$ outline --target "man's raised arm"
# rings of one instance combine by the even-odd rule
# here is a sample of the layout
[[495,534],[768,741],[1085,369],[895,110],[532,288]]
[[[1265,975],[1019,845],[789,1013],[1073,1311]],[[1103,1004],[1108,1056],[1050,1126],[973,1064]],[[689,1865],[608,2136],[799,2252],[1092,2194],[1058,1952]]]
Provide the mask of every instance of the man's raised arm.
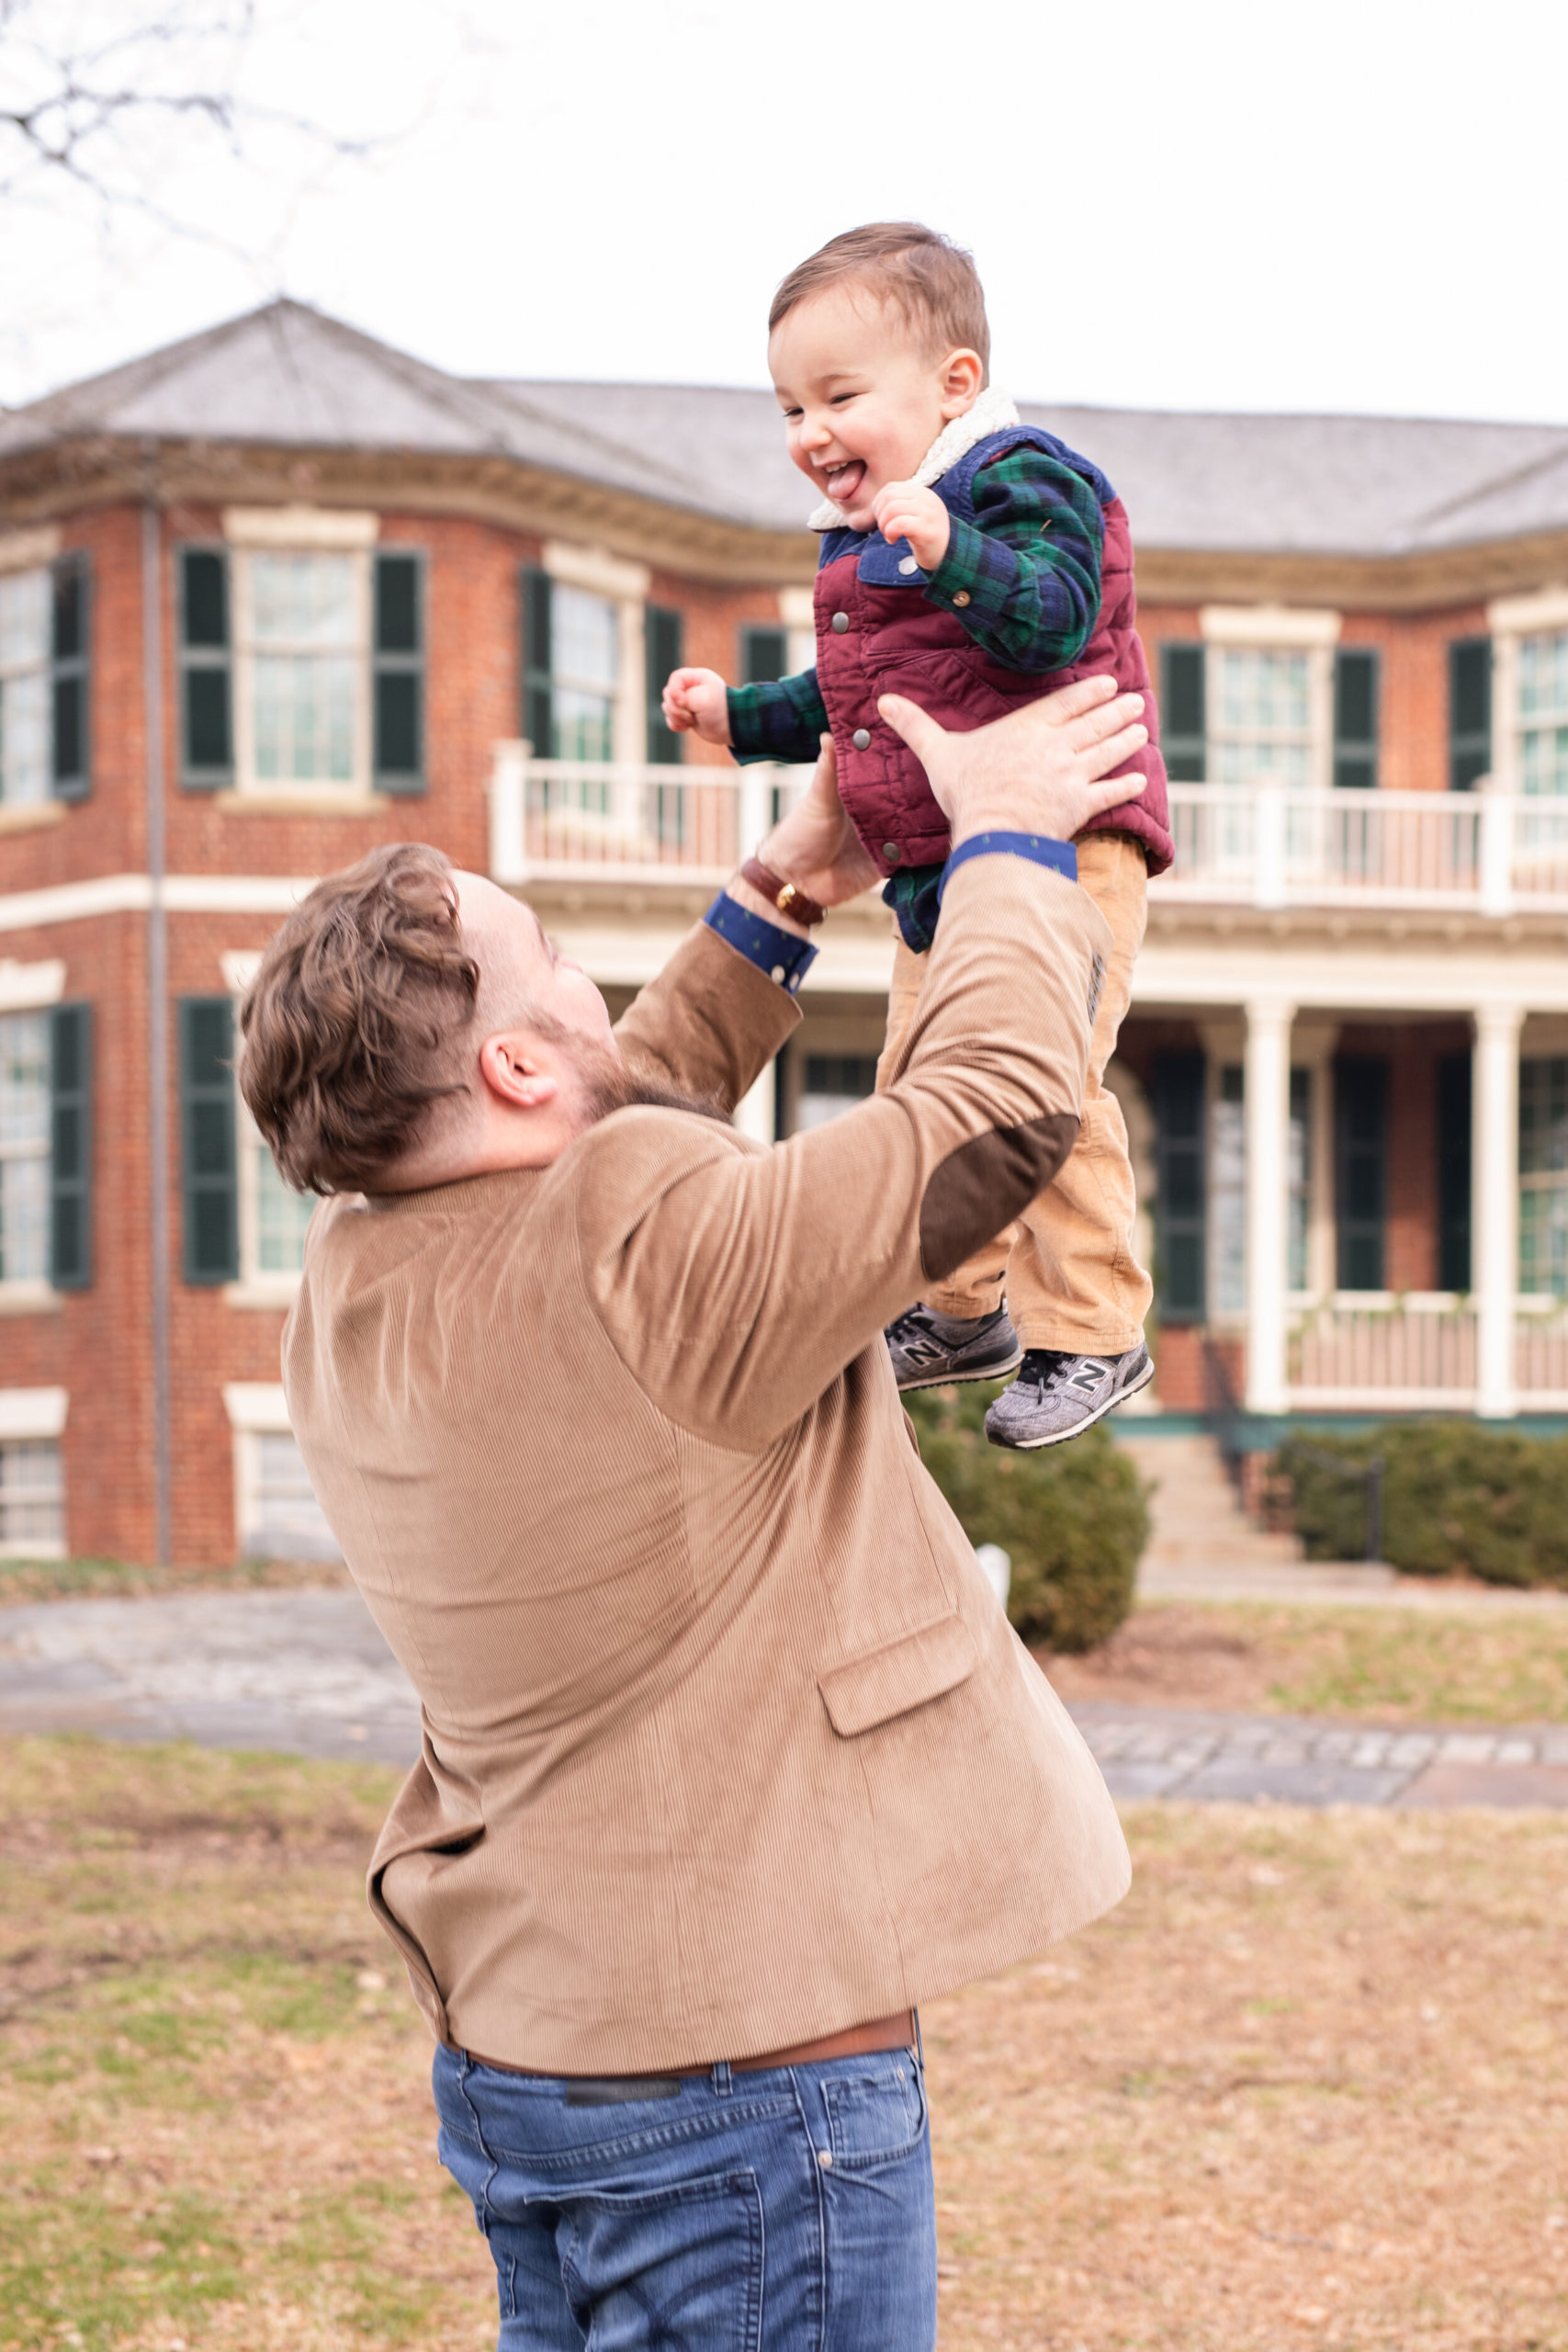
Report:
[[[891,1088],[836,1122],[765,1152],[739,1154],[722,1134],[694,1147],[689,1130],[660,1120],[591,1145],[581,1175],[581,1229],[591,1282],[608,1333],[639,1381],[674,1419],[735,1444],[761,1446],[791,1423],[897,1312],[1002,1227],[1059,1167],[1075,1136],[1106,925],[1073,879],[1068,836],[1128,787],[1096,783],[1140,747],[1136,696],[1110,701],[1099,681],[1069,689],[973,735],[949,736],[906,703],[884,707],[918,751],[952,820],[954,845],[923,1002]],[[769,862],[784,862],[791,845],[775,834]]]

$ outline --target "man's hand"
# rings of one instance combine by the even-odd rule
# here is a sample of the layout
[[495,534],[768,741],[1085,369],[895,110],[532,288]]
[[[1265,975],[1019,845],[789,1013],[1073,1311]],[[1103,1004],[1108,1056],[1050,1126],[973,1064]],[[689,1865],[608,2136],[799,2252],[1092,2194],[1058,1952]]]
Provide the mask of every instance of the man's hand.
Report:
[[873,502],[873,516],[877,527],[889,545],[907,538],[921,568],[928,572],[935,570],[946,553],[951,535],[951,522],[947,508],[933,491],[910,481],[886,484]]
[[[807,791],[761,845],[758,854],[762,863],[784,880],[795,882],[806,895],[826,907],[842,904],[868,888],[879,878],[874,865],[860,842],[843,809],[837,787],[835,758],[830,737],[823,736],[821,755]],[[730,894],[769,920],[797,930],[739,878],[729,885]]]
[[1069,841],[1100,811],[1140,797],[1145,779],[1135,774],[1100,782],[1148,742],[1148,730],[1137,720],[1145,703],[1137,694],[1118,694],[1113,678],[1097,677],[1075,683],[970,733],[949,732],[907,698],[882,696],[878,710],[918,756],[950,823],[954,844],[979,832],[1011,830]]
[[725,681],[716,673],[702,668],[684,667],[672,672],[662,692],[661,709],[666,723],[676,734],[694,730],[702,741],[728,747],[731,742]]

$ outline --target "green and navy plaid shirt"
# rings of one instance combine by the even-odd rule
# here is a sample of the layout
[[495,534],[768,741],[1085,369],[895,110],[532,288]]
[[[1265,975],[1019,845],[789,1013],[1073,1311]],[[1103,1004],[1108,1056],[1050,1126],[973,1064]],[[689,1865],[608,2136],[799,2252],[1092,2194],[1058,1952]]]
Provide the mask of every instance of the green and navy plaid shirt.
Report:
[[[1104,520],[1095,488],[1071,468],[1032,445],[1013,447],[976,473],[973,486],[976,523],[952,516],[949,548],[920,591],[930,602],[949,612],[990,658],[1019,673],[1047,674],[1076,661],[1091,633],[1100,603]],[[732,747],[738,761],[814,762],[829,722],[814,668],[791,678],[729,690],[728,705]],[[908,944],[919,953],[928,949],[935,931],[938,866],[900,869],[884,889]]]

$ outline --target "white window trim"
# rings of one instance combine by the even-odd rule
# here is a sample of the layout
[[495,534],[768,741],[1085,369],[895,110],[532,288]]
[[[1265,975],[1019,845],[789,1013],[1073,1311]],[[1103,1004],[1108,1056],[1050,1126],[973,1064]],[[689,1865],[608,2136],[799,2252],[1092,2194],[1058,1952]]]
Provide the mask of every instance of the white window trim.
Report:
[[[269,803],[281,808],[351,809],[381,806],[372,788],[373,673],[371,557],[366,545],[278,540],[237,542],[231,568],[231,665],[234,720],[234,790],[223,799],[254,808]],[[347,553],[352,560],[355,580],[355,637],[353,654],[355,664],[355,754],[351,775],[340,781],[321,778],[295,781],[257,776],[254,763],[254,665],[257,650],[254,639],[251,555],[254,553]]]
[[233,548],[301,552],[343,551],[372,548],[379,539],[379,515],[376,512],[292,505],[268,508],[227,508],[222,516],[225,541]]
[[1529,595],[1495,599],[1487,605],[1487,622],[1493,643],[1492,767],[1488,786],[1502,794],[1519,795],[1522,782],[1518,703],[1520,639],[1530,635],[1554,633],[1568,627],[1568,587],[1552,587]]
[[63,1434],[68,1415],[69,1393],[65,1387],[0,1387],[0,1442],[57,1440]]
[[617,763],[644,765],[647,754],[646,608],[652,582],[649,566],[616,557],[604,548],[549,539],[543,547],[541,566],[551,580],[614,603],[617,608],[617,668],[613,722],[613,757]]
[[67,968],[63,958],[25,963],[7,958],[0,960],[0,1015],[19,1012],[46,1009],[62,1001]]
[[[1212,605],[1201,608],[1200,624],[1206,649],[1306,653],[1308,660],[1309,731],[1308,789],[1328,791],[1333,784],[1333,735],[1334,650],[1341,634],[1341,616],[1337,611],[1262,605],[1240,607]],[[1207,755],[1224,738],[1213,724],[1218,693],[1212,673],[1205,685],[1209,715]],[[1206,765],[1212,771],[1212,759],[1206,755]]]
[[62,548],[62,535],[58,526],[50,526],[0,532],[0,575],[48,567],[57,560]]

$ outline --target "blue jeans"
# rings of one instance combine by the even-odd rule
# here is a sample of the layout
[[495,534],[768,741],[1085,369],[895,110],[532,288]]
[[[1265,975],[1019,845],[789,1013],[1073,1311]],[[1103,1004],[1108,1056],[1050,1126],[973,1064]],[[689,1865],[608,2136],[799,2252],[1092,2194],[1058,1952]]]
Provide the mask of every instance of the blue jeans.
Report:
[[721,2064],[703,2075],[618,2084],[515,2075],[439,2048],[433,2069],[442,2160],[471,2199],[498,2270],[502,2352],[931,2352],[936,2335],[936,2239],[928,2118],[921,2064],[905,2049],[745,2074]]

